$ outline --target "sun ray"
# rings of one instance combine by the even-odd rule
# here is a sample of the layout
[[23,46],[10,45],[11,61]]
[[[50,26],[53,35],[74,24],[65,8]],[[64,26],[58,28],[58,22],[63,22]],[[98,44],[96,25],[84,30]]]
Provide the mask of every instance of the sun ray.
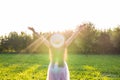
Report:
[[[31,50],[31,52],[35,52],[38,47],[43,43],[43,39],[41,37],[39,38],[29,45],[24,49],[20,51],[22,52],[25,52]],[[45,36],[47,39],[49,35],[45,35]]]

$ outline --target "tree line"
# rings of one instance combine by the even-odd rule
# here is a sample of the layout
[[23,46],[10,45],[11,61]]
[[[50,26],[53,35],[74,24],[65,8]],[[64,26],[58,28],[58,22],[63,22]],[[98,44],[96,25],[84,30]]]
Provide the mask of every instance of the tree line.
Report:
[[[94,24],[90,23],[85,23],[84,29],[83,29],[72,43],[68,48],[68,52],[72,53],[76,53],[81,54],[79,53],[90,54],[120,54],[120,27],[119,25],[114,28],[115,29],[100,30],[96,29]],[[42,45],[42,40],[38,38],[33,34],[31,35],[24,32],[22,32],[19,34],[16,32],[11,32],[6,36],[0,36],[0,53],[10,52],[21,53],[27,52],[28,53],[32,52],[37,53],[44,53],[48,52],[48,51],[47,47],[43,44]],[[72,30],[68,30],[61,32],[65,37],[66,39],[70,37],[74,31]],[[52,34],[54,34],[55,33],[48,32],[44,33],[40,32],[40,35],[44,35],[48,40]]]

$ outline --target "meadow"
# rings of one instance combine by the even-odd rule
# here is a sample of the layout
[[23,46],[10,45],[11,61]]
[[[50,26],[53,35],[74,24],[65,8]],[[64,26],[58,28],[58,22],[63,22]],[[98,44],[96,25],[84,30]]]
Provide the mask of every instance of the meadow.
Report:
[[[70,80],[120,80],[120,55],[87,55],[89,56],[84,55],[70,54],[69,53],[67,61],[70,73]],[[47,73],[47,69],[49,64],[49,58],[48,54],[0,54],[0,80],[46,80]]]

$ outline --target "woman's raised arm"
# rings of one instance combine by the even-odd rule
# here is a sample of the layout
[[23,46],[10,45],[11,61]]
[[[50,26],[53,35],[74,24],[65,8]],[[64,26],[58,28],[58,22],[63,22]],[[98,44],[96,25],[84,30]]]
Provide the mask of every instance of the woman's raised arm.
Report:
[[49,42],[43,35],[39,35],[34,29],[33,27],[28,27],[28,29],[32,31],[36,36],[42,40],[45,45],[49,48],[50,47],[50,43]]
[[78,26],[76,30],[72,35],[72,36],[68,38],[65,42],[66,47],[68,47],[72,42],[78,35],[81,30],[82,30],[85,25],[85,24]]

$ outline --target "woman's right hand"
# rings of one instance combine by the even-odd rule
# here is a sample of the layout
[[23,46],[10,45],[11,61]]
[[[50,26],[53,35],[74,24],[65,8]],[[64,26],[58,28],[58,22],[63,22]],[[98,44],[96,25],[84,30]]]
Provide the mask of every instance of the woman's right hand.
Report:
[[35,32],[34,28],[32,27],[28,27],[28,29],[34,32]]
[[78,25],[80,26],[76,27],[76,31],[80,32],[81,31],[83,30],[86,25],[87,24],[81,24],[83,25]]

